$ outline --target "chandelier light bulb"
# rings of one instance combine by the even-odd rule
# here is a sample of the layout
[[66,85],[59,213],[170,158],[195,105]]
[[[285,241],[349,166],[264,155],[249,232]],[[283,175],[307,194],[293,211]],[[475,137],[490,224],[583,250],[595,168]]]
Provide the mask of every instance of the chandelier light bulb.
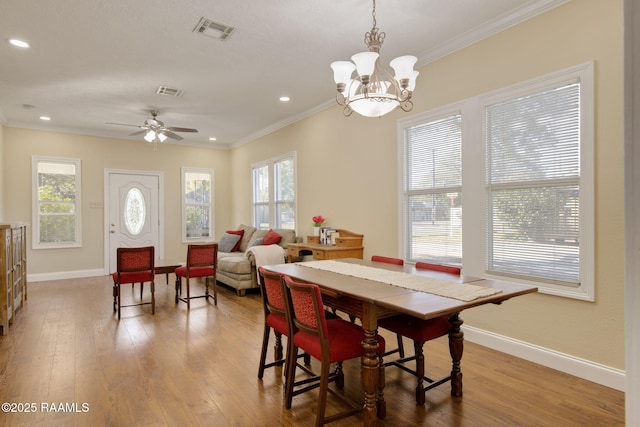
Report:
[[336,84],[345,84],[351,81],[351,77],[356,68],[356,67],[352,62],[348,61],[336,61],[330,64],[334,72],[334,79]]
[[361,53],[354,54],[351,58],[355,65],[358,74],[362,77],[366,76],[370,76],[373,74],[374,70],[379,54],[375,52],[359,52]]
[[394,69],[395,73],[395,79],[400,83],[404,79],[408,80],[412,77],[413,73],[413,68],[418,59],[414,56],[407,56],[409,55],[396,58],[390,62],[390,66]]
[[158,133],[157,136],[160,141],[160,142],[164,142],[167,138],[167,136],[163,133]]

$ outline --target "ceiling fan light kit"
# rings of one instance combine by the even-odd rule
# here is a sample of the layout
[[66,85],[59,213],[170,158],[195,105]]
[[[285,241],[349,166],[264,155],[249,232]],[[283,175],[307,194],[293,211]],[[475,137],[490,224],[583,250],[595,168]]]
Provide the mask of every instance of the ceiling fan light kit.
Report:
[[163,122],[157,119],[158,111],[154,110],[150,110],[152,118],[146,119],[143,126],[115,123],[107,123],[110,124],[128,126],[133,126],[142,129],[132,133],[128,136],[136,136],[144,134],[144,139],[148,142],[154,144],[154,151],[157,150],[157,144],[163,142],[168,138],[180,141],[184,138],[174,132],[182,132],[197,133],[198,129],[178,127],[166,127]]
[[[379,51],[386,35],[376,27],[375,8],[375,0],[373,0],[373,25],[371,30],[365,34],[364,41],[370,51],[357,53],[352,56],[350,61],[336,61],[331,64],[338,93],[336,97],[337,104],[344,106],[343,112],[345,116],[350,116],[353,111],[367,117],[380,117],[398,108],[406,112],[411,111],[414,105],[411,99],[419,72],[412,69],[417,61],[415,56],[401,56],[391,61],[390,65],[396,74],[392,77],[390,73],[379,64]],[[358,74],[352,79],[354,71]]]

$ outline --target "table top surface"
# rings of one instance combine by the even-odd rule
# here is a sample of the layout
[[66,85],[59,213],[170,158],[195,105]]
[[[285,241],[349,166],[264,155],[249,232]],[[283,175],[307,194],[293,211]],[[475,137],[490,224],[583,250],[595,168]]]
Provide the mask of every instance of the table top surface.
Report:
[[471,283],[475,285],[499,289],[500,293],[470,301],[464,301],[413,290],[397,286],[323,270],[306,267],[297,263],[282,264],[266,266],[267,270],[282,274],[305,281],[317,284],[322,288],[330,290],[338,294],[357,299],[364,302],[421,318],[427,319],[456,313],[469,308],[489,303],[499,303],[516,296],[537,292],[537,287],[533,286],[493,280],[489,280],[471,276],[461,276],[427,270],[417,269],[413,265],[398,266],[389,264],[349,258],[339,260],[343,262],[355,263],[383,269],[445,280],[455,283]]

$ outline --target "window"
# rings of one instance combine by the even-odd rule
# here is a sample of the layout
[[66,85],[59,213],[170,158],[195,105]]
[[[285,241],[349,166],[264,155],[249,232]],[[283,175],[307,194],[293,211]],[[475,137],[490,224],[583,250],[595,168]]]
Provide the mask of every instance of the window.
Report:
[[579,82],[566,85],[485,106],[486,117],[488,221],[488,270],[493,273],[520,276],[529,276],[565,282],[575,285],[579,284],[579,258],[580,168],[579,161],[580,133]]
[[286,229],[295,229],[295,154],[289,154],[282,157],[257,164],[252,167],[254,226],[259,229],[281,228]]
[[[464,274],[501,278],[538,285],[540,292],[593,301],[594,296],[593,281],[594,240],[593,197],[593,65],[589,63],[467,100],[454,107],[401,120],[399,124],[399,139],[404,165],[405,185],[401,206],[404,231],[401,242],[408,260],[427,259],[446,264],[462,263]],[[461,196],[464,191],[465,222],[461,222]],[[461,155],[457,156],[456,139],[461,135]]]
[[259,229],[268,229],[270,225],[269,205],[270,195],[269,165],[267,164],[253,168],[253,200],[254,226]]
[[213,181],[214,171],[209,169],[201,169],[182,167],[182,187],[183,191],[182,208],[182,218],[183,242],[200,241],[210,241],[212,238],[212,221]]
[[33,207],[32,211],[34,228],[32,238],[33,249],[76,247],[81,247],[81,199],[80,194],[81,184],[81,163],[79,159],[50,158],[34,156],[32,160],[32,191]]
[[411,261],[427,261],[447,265],[462,265],[462,201],[461,116],[459,112],[453,112],[448,114],[425,117],[420,123],[404,129],[405,174],[404,187],[405,222],[407,227],[407,242],[405,258]]

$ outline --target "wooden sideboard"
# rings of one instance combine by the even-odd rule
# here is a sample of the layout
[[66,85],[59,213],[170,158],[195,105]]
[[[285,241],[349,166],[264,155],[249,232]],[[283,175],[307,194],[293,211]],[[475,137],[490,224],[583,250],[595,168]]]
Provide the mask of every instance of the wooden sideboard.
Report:
[[336,245],[323,245],[319,243],[319,237],[315,236],[307,236],[307,243],[290,243],[287,248],[288,262],[292,262],[294,258],[306,255],[312,255],[314,259],[323,260],[343,258],[363,258],[363,235],[351,232],[347,230],[337,229],[338,237],[335,238]]
[[22,307],[27,298],[27,290],[26,249],[26,224],[0,224],[0,263],[0,335],[4,335],[8,333],[10,324],[14,321],[16,312]]

